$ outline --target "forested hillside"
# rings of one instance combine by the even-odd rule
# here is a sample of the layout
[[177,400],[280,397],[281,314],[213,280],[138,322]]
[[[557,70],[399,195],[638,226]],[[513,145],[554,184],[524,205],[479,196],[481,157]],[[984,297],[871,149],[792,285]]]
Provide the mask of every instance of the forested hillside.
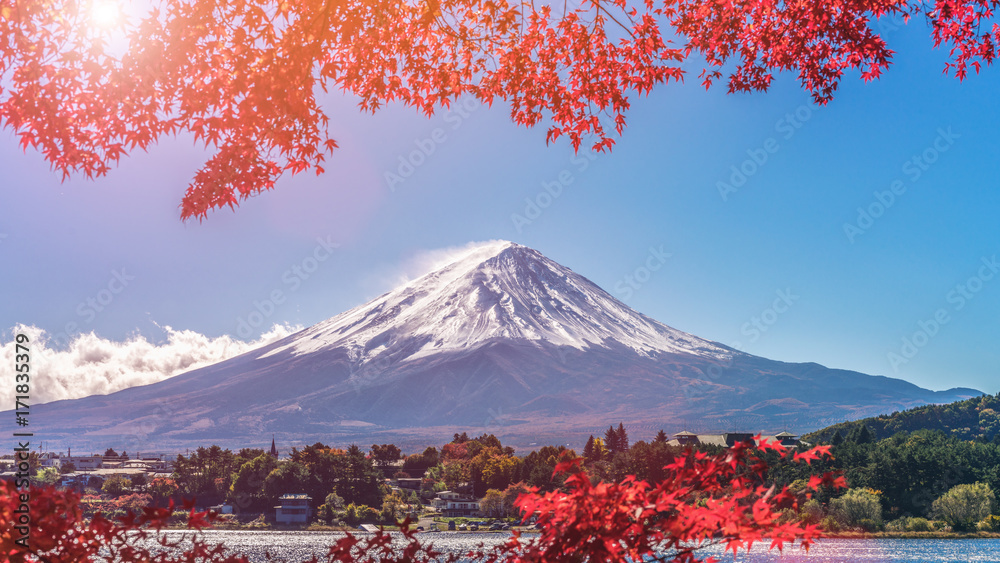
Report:
[[840,423],[806,435],[802,439],[812,443],[836,443],[840,440],[835,436],[839,433],[841,439],[846,438],[862,431],[862,427],[866,427],[872,439],[879,440],[892,436],[899,432],[911,432],[919,430],[939,430],[950,436],[965,440],[994,440],[1000,431],[1000,392],[996,395],[986,395],[952,403],[935,405],[926,405],[903,411],[855,421]]

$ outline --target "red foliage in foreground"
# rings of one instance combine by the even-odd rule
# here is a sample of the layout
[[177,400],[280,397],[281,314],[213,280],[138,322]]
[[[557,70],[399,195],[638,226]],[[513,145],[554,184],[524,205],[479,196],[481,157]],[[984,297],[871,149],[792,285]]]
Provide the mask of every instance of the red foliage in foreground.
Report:
[[[527,514],[537,514],[542,530],[540,536],[515,535],[501,546],[465,554],[441,554],[412,530],[404,530],[402,537],[383,532],[362,538],[349,534],[332,545],[323,561],[334,563],[387,563],[456,562],[462,557],[486,563],[531,563],[596,562],[649,560],[683,562],[696,562],[698,545],[722,544],[729,550],[749,549],[755,542],[769,540],[772,549],[800,539],[806,549],[820,534],[815,525],[779,520],[783,508],[797,509],[800,498],[786,490],[763,485],[767,467],[750,444],[739,444],[716,456],[690,450],[666,468],[667,477],[662,483],[650,484],[629,478],[618,484],[592,484],[580,466],[580,458],[563,461],[555,471],[568,473],[565,490],[542,494],[535,490],[521,496],[517,504]],[[160,563],[202,562],[245,563],[243,556],[225,554],[223,547],[209,545],[198,531],[216,520],[215,513],[194,511],[193,503],[186,503],[194,543],[184,548],[160,534],[173,508],[149,508],[113,522],[97,514],[89,523],[82,518],[77,493],[53,488],[30,489],[30,537],[27,550],[19,540],[23,534],[18,522],[25,509],[12,482],[0,488],[0,563],[33,561],[77,563],[101,560]],[[829,447],[817,447],[805,453],[792,453],[776,443],[762,443],[760,449],[779,451],[807,463],[829,454]],[[847,486],[842,476],[826,474],[812,478],[809,488]]]
[[793,72],[818,103],[830,101],[845,72],[858,71],[865,81],[879,77],[894,55],[876,29],[882,17],[927,20],[934,44],[951,50],[946,70],[961,78],[994,60],[1000,39],[994,12],[1000,0],[593,0],[537,3],[525,0],[152,0],[150,12],[132,20],[93,17],[93,2],[78,0],[0,0],[0,123],[16,132],[23,147],[39,150],[58,172],[103,175],[123,156],[175,134],[188,134],[214,152],[190,184],[182,203],[181,218],[197,217],[273,187],[281,173],[322,172],[325,159],[338,144],[327,133],[328,118],[315,99],[319,90],[340,89],[356,96],[362,109],[372,111],[396,101],[431,115],[466,95],[482,103],[507,102],[513,122],[528,126],[548,122],[547,141],[566,135],[576,149],[588,141],[595,150],[609,150],[624,127],[631,96],[648,94],[655,86],[684,79],[683,61],[699,64],[705,87],[727,74],[729,91],[767,90],[777,72]]

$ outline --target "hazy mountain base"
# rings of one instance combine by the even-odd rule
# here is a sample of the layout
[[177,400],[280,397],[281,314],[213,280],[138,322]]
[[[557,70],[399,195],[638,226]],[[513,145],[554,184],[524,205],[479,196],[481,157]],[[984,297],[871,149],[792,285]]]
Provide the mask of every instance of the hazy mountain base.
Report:
[[[806,430],[875,412],[978,395],[977,390],[928,391],[902,381],[825,368],[816,364],[787,364],[754,357],[738,358],[728,369],[714,368],[711,360],[664,354],[649,359],[624,349],[558,350],[552,347],[498,341],[470,352],[444,354],[407,363],[368,383],[352,377],[351,365],[335,352],[288,359],[284,353],[260,359],[242,357],[162,382],[109,395],[35,406],[33,424],[49,445],[102,449],[110,445],[135,450],[165,450],[212,444],[233,447],[265,444],[273,433],[284,443],[389,441],[414,448],[436,443],[458,432],[490,432],[519,449],[548,444],[579,444],[614,422],[624,421],[638,439],[649,439],[661,428],[696,432]],[[713,383],[703,373],[722,373]],[[278,380],[271,373],[293,374]]]

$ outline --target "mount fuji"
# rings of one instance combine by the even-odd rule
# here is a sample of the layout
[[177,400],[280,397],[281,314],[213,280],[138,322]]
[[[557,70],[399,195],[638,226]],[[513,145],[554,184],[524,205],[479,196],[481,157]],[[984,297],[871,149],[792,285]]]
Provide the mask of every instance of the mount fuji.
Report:
[[400,446],[440,444],[455,432],[492,432],[514,446],[568,443],[574,445],[622,420],[636,439],[659,430],[772,431],[785,427],[801,433],[841,421],[933,403],[950,402],[982,394],[974,389],[927,390],[902,380],[828,368],[812,363],[786,363],[758,357],[679,331],[635,311],[577,273],[524,246],[500,240],[476,246],[447,265],[361,305],[283,339],[237,357],[156,383],[104,395],[33,406],[33,432],[55,447],[166,450],[212,444],[234,447],[263,444],[274,433],[285,443],[392,441]]

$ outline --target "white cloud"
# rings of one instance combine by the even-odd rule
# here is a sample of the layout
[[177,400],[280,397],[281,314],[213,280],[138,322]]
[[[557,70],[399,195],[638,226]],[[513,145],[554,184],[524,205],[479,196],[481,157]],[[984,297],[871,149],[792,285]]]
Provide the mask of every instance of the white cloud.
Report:
[[438,249],[418,251],[415,255],[404,261],[392,284],[392,289],[426,274],[440,269],[467,256],[473,252],[487,247],[508,244],[506,240],[492,239],[494,240],[470,242],[464,245]]
[[[239,355],[297,332],[302,328],[276,324],[256,341],[241,341],[226,335],[212,338],[191,330],[176,330],[168,326],[163,327],[167,337],[164,344],[155,344],[138,335],[121,342],[107,339],[91,333],[77,335],[65,349],[56,349],[44,330],[34,326],[20,325],[0,337],[3,366],[13,366],[15,359],[15,334],[22,333],[30,337],[30,405],[97,394],[107,394],[133,386],[150,384]],[[9,383],[0,386],[0,411],[14,407],[15,396],[14,377],[6,378]]]

